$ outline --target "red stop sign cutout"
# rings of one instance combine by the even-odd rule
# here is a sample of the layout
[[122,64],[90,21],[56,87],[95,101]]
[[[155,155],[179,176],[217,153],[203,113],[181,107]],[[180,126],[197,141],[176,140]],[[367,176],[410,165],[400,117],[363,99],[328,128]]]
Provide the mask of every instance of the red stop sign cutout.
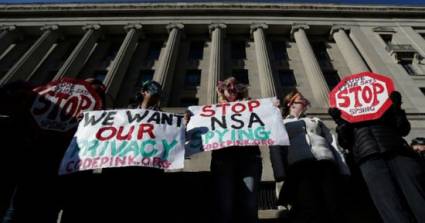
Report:
[[78,123],[76,119],[81,112],[87,110],[96,110],[102,108],[102,100],[94,89],[86,81],[69,78],[63,78],[59,80],[50,82],[33,90],[38,94],[34,101],[31,109],[31,113],[40,128],[54,131],[65,132],[77,126]]
[[383,75],[370,72],[361,72],[363,73],[356,74],[346,77],[339,82],[330,93],[329,102],[331,107],[335,107],[340,109],[342,118],[352,123],[378,119],[382,116],[387,109],[391,106],[392,102],[389,96],[394,90],[394,85],[392,79]]

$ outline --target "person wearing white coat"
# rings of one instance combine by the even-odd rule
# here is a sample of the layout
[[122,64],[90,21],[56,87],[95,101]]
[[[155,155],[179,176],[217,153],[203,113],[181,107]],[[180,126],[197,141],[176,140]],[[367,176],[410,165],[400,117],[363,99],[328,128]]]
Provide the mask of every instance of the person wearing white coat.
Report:
[[279,204],[284,205],[290,204],[291,208],[289,216],[290,223],[320,223],[324,222],[328,223],[335,222],[341,223],[346,221],[341,211],[342,201],[339,190],[340,190],[342,175],[349,175],[350,172],[341,153],[338,148],[336,138],[319,118],[313,117],[308,117],[304,115],[309,105],[309,101],[303,97],[301,93],[296,90],[294,90],[285,97],[285,105],[286,109],[284,123],[290,139],[290,146],[270,146],[270,156],[276,181],[286,181],[279,196]]

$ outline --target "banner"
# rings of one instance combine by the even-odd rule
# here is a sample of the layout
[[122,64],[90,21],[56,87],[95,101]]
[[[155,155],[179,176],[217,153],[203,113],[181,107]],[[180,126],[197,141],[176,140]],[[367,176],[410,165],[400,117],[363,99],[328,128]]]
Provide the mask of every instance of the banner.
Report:
[[35,99],[31,109],[31,113],[40,128],[54,131],[65,132],[78,126],[77,117],[82,111],[89,110],[94,110],[101,109],[102,105],[102,101],[90,84],[82,80],[78,80],[70,78],[64,78],[57,81],[53,81],[43,86],[39,87],[33,90],[38,94]]
[[108,110],[84,112],[84,116],[79,125],[73,140],[67,150],[61,164],[59,174],[61,175],[83,170],[114,167],[139,166],[166,169],[178,169],[183,168],[184,162],[184,133],[183,116],[151,110],[137,109],[129,109],[127,110]]
[[187,127],[187,137],[189,141],[186,146],[187,153],[191,154],[202,151],[214,150],[232,146],[274,145],[289,145],[289,139],[283,123],[279,109],[273,105],[274,98],[264,98],[266,99],[251,100],[200,106],[192,106],[188,108],[193,115]]
[[394,89],[394,85],[391,78],[381,75],[369,72],[364,72],[357,74],[348,76],[341,80],[340,82],[330,93],[329,99],[330,107],[335,107],[341,110],[341,117],[346,120],[353,123],[377,119],[381,117],[387,109],[391,106],[392,102],[389,96]]

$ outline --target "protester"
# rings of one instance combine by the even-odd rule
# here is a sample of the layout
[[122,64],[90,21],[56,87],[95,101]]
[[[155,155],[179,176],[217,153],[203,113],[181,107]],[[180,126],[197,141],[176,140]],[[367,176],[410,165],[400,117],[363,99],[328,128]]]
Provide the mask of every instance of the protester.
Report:
[[135,97],[135,101],[136,103],[129,106],[131,108],[139,108],[155,110],[160,110],[160,102],[161,92],[162,94],[161,86],[158,82],[149,80],[143,83],[142,87],[139,92],[136,93]]
[[416,137],[418,138],[413,139],[411,143],[411,146],[413,150],[417,153],[421,163],[425,168],[425,138],[421,137]]
[[[30,124],[31,118],[29,112],[35,94],[32,92],[33,86],[29,83],[25,81],[17,81],[3,85],[0,89],[0,108],[1,122],[0,135],[3,145],[9,145],[12,147],[3,146],[1,150],[0,160],[0,167],[2,183],[1,199],[0,220],[3,219],[2,222],[11,222],[24,221],[26,216],[30,213],[31,207],[25,204],[24,199],[31,199],[16,196],[21,193],[27,194],[30,188],[25,182],[28,182],[29,158],[26,154],[31,150],[31,146],[34,140],[34,126]],[[19,184],[19,193],[17,189]]]
[[[260,153],[258,146],[240,147],[234,146],[218,150],[212,151],[211,170],[213,179],[214,201],[214,222],[240,222],[249,223],[258,221],[258,189],[261,177],[262,165]],[[237,79],[233,77],[229,77],[222,82],[218,82],[217,89],[219,103],[224,103],[247,99],[247,89],[245,85],[239,84]]]
[[[102,170],[102,175],[107,183],[102,190],[109,191],[114,191],[106,200],[107,203],[103,204],[106,220],[120,222],[134,222],[138,221],[145,222],[154,222],[159,221],[155,213],[165,207],[167,202],[164,196],[166,187],[163,186],[164,176],[164,171],[161,169],[147,167],[134,166],[113,168],[106,168]],[[158,82],[149,80],[143,83],[142,87],[135,97],[137,103],[133,105],[129,105],[130,108],[141,109],[147,109],[160,111],[161,86]]]
[[[94,206],[89,202],[85,202],[88,198],[100,201],[101,197],[103,197],[102,191],[102,177],[99,173],[103,170],[98,169],[97,170],[81,171],[59,177],[60,185],[60,192],[59,196],[60,202],[60,207],[62,210],[61,219],[61,223],[72,223],[81,221],[81,216],[84,216],[85,221],[90,222],[101,220],[98,214],[101,210],[101,205]],[[106,88],[102,81],[92,78],[86,78],[84,81],[90,84],[91,88],[96,92],[100,99],[100,110],[106,109]],[[83,117],[83,113],[80,113],[77,118],[79,122]],[[73,136],[77,128],[76,126],[70,133]],[[100,188],[95,191],[87,190],[87,188]],[[68,140],[66,147],[70,144]]]
[[285,96],[284,101],[285,110],[284,115],[284,123],[289,136],[290,146],[270,146],[270,153],[274,174],[277,181],[286,181],[279,197],[279,203],[283,205],[288,203],[292,206],[289,217],[291,222],[301,223],[304,222],[333,222],[338,223],[347,221],[343,216],[341,207],[343,203],[340,189],[341,185],[341,175],[349,175],[349,171],[341,153],[338,150],[336,139],[322,121],[318,118],[305,116],[305,113],[310,103],[298,90],[295,89]]
[[367,186],[372,199],[382,219],[386,223],[425,222],[425,185],[424,172],[419,163],[415,158],[414,152],[402,137],[407,135],[410,130],[410,124],[403,109],[401,109],[402,100],[399,92],[395,91],[390,94],[392,103],[391,107],[385,112],[381,118],[371,121],[365,121],[357,123],[349,123],[341,118],[341,112],[336,108],[330,108],[329,113],[337,124],[338,140],[343,147],[351,151],[356,162],[360,169]]

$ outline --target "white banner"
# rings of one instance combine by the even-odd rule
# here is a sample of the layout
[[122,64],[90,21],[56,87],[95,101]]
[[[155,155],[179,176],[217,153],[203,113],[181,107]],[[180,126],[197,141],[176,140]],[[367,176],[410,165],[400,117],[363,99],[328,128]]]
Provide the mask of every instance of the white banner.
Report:
[[214,150],[232,146],[274,145],[289,145],[289,141],[287,133],[283,123],[279,109],[273,105],[274,98],[266,98],[264,99],[241,101],[211,105],[197,106],[192,106],[188,108],[193,114],[187,127],[187,131],[189,142],[186,146],[187,153],[191,154],[202,151]]
[[164,169],[179,169],[183,168],[184,162],[184,128],[182,116],[173,114],[150,110],[138,109],[130,109],[128,110],[109,110],[85,112],[83,118],[80,122],[76,133],[62,161],[59,173],[61,175],[83,170],[113,167],[140,166]]

